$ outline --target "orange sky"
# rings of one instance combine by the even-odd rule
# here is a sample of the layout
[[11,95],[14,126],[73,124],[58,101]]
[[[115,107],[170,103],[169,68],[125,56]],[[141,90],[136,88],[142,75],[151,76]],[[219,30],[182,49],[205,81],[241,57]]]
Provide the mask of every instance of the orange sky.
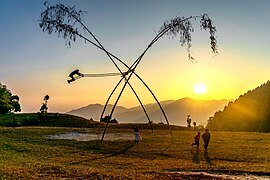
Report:
[[[242,94],[257,87],[268,80],[270,76],[269,45],[270,39],[268,35],[270,28],[268,21],[270,16],[270,1],[263,1],[259,3],[249,0],[244,2],[231,0],[218,2],[209,0],[203,1],[172,1],[168,4],[164,1],[151,1],[109,2],[95,1],[66,1],[67,5],[74,5],[78,8],[88,12],[84,17],[84,21],[107,49],[130,65],[142,52],[155,35],[155,33],[164,21],[179,14],[186,16],[208,13],[213,20],[217,28],[219,55],[215,56],[211,53],[208,34],[195,25],[191,51],[197,63],[188,62],[186,48],[179,45],[177,37],[173,39],[166,37],[161,38],[147,53],[136,71],[146,82],[160,101],[187,97],[206,100],[217,99],[236,99]],[[79,40],[72,44],[70,49],[65,47],[64,40],[56,36],[43,33],[38,24],[39,15],[45,9],[42,2],[31,0],[22,3],[4,0],[0,2],[0,17],[8,17],[2,23],[0,37],[1,41],[0,48],[0,82],[7,85],[11,92],[19,96],[23,112],[37,112],[41,106],[43,98],[47,93],[50,97],[49,102],[49,112],[64,112],[90,104],[99,103],[103,105],[120,77],[95,78],[83,78],[71,84],[67,84],[68,74],[77,67],[84,73],[118,72],[105,54],[96,48]],[[155,102],[149,93],[136,78],[132,77],[131,82],[144,104]],[[128,86],[118,104],[129,107],[140,105]],[[194,93],[193,88],[196,83],[204,83],[207,87],[207,92],[201,95]],[[135,11],[136,7],[141,9],[139,14]],[[115,95],[110,103],[114,104]],[[50,3],[58,3],[57,0]],[[199,24],[195,20],[194,24]]]

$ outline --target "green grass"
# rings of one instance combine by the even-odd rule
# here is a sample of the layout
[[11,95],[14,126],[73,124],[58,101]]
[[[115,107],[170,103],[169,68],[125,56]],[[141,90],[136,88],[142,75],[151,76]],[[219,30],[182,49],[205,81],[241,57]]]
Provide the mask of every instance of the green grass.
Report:
[[[4,127],[0,127],[0,178],[5,179],[46,179],[63,178],[86,179],[158,179],[168,179],[181,178],[181,176],[174,172],[183,171],[201,171],[215,173],[238,174],[270,175],[270,134],[261,133],[219,132],[211,132],[211,140],[209,146],[209,151],[206,155],[201,145],[199,152],[197,152],[194,146],[193,149],[190,145],[196,132],[191,131],[173,130],[173,138],[171,138],[168,130],[162,129],[156,129],[153,134],[149,129],[141,129],[141,134],[143,139],[138,145],[131,141],[124,140],[114,141],[106,141],[102,144],[98,141],[87,141],[83,142],[72,140],[59,140],[46,138],[49,135],[53,135],[68,132],[86,131],[86,128],[40,127],[18,127],[14,128]],[[108,132],[120,132],[133,134],[132,126],[123,125],[118,128],[115,125],[108,128]],[[98,131],[98,127],[93,130]]]

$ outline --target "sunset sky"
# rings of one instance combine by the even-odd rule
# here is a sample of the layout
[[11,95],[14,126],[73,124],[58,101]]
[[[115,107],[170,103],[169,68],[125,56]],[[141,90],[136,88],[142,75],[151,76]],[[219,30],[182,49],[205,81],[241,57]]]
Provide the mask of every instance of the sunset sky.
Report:
[[[237,99],[241,94],[253,89],[269,80],[270,76],[270,0],[188,0],[172,0],[168,1],[160,0],[90,0],[79,0],[67,1],[48,1],[52,4],[60,2],[88,12],[84,16],[84,23],[110,52],[117,56],[130,65],[134,62],[152,40],[164,21],[179,15],[181,16],[200,15],[206,13],[211,17],[217,29],[217,34],[219,55],[214,56],[210,47],[208,34],[200,29],[198,20],[193,22],[195,30],[192,43],[192,51],[197,63],[190,62],[187,57],[186,48],[181,46],[178,42],[178,37],[173,39],[165,36],[158,41],[147,53],[136,71],[146,82],[160,101],[187,97],[204,100]],[[45,10],[44,1],[38,0],[0,0],[0,15],[1,19],[0,32],[0,82],[8,87],[12,93],[19,96],[23,112],[37,112],[42,104],[43,98],[47,93],[50,97],[48,106],[50,112],[64,112],[94,103],[104,104],[110,93],[118,81],[120,77],[92,78],[82,78],[70,84],[67,83],[68,75],[71,71],[77,68],[84,73],[96,73],[117,72],[117,70],[104,53],[92,45],[86,43],[80,39],[73,43],[70,49],[66,47],[64,39],[58,38],[56,34],[48,35],[39,28],[40,13]],[[130,80],[144,104],[154,102],[153,98],[135,77]],[[128,86],[120,100],[119,105],[130,107],[140,105]],[[192,90],[197,83],[205,84],[207,89],[205,93],[197,94]],[[115,96],[110,103],[114,104]]]

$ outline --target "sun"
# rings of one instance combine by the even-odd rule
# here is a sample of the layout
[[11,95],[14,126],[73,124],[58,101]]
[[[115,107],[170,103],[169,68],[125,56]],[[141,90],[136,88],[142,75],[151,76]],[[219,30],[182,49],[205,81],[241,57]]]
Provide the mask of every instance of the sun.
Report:
[[193,89],[195,93],[200,94],[204,94],[205,93],[207,89],[205,84],[203,84],[199,83],[201,84],[195,84],[194,88]]

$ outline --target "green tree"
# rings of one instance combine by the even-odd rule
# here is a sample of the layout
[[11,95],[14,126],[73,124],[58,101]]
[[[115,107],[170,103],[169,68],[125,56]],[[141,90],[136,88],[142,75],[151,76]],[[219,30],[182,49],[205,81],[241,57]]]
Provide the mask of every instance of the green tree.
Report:
[[190,115],[188,115],[187,118],[187,127],[190,128],[191,127],[191,123],[192,119],[191,120]]
[[40,114],[43,116],[41,117],[45,116],[46,118],[47,114],[48,106],[47,104],[49,99],[49,95],[45,95],[43,101],[42,105],[40,109]]
[[110,116],[106,116],[103,118],[101,118],[100,122],[105,122],[106,123],[110,121],[111,119],[111,117]]
[[210,118],[206,127],[212,130],[233,131],[253,131],[266,132],[270,132],[270,112],[269,108],[270,104],[270,93],[269,95],[270,87],[270,81],[266,82],[253,90],[249,90],[233,102],[229,102],[227,106],[225,106],[223,110],[215,113],[214,117]]
[[16,95],[12,95],[11,91],[7,88],[7,86],[0,83],[0,114],[10,113],[13,112],[19,112],[21,111],[21,107],[19,103],[19,97]]
[[197,130],[196,122],[195,121],[193,122],[194,130]]

